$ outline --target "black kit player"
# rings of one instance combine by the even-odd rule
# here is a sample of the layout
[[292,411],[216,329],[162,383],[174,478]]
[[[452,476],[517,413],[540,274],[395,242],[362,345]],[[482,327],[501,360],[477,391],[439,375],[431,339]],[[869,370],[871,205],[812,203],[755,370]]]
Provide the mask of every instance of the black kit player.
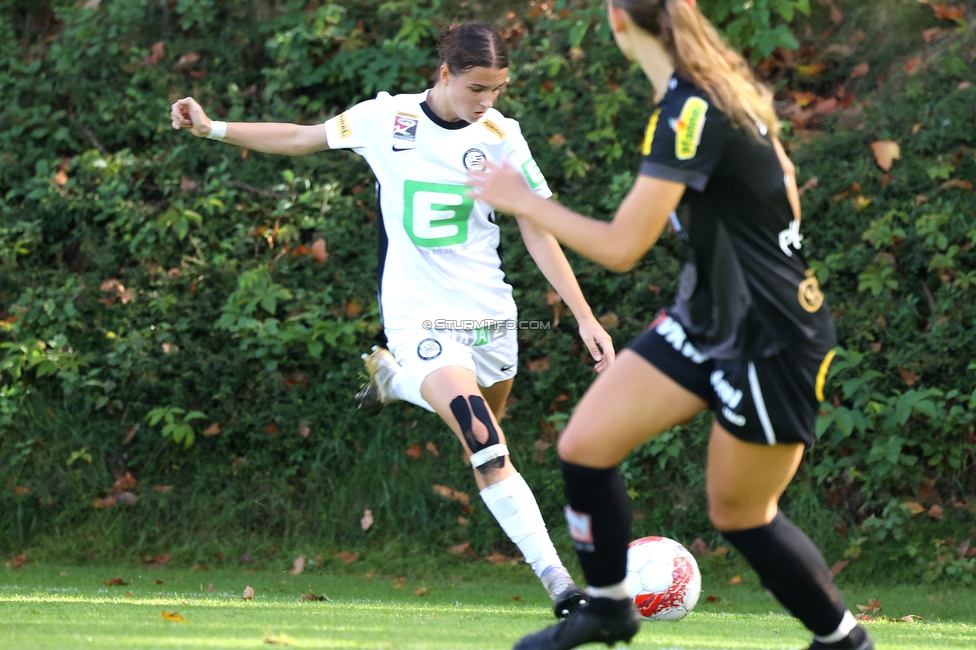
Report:
[[639,176],[610,223],[589,218],[532,195],[522,177],[511,166],[490,164],[469,173],[476,197],[553,233],[560,242],[613,270],[624,272],[635,265],[671,222],[687,250],[675,305],[661,314],[588,389],[559,440],[570,530],[589,586],[590,601],[560,623],[522,639],[516,649],[569,649],[585,643],[630,641],[641,621],[625,586],[627,544],[631,537],[630,499],[616,466],[636,447],[707,409],[713,411],[706,472],[709,515],[714,525],[756,570],[763,585],[815,635],[810,649],[871,650],[873,641],[848,611],[823,558],[810,539],[778,510],[778,501],[796,471],[811,437],[835,340],[832,318],[817,282],[801,254],[800,209],[794,169],[777,138],[779,124],[771,105],[771,93],[755,80],[742,57],[728,47],[691,0],[609,0],[609,22],[620,50],[641,66],[653,86],[658,104],[647,125]]

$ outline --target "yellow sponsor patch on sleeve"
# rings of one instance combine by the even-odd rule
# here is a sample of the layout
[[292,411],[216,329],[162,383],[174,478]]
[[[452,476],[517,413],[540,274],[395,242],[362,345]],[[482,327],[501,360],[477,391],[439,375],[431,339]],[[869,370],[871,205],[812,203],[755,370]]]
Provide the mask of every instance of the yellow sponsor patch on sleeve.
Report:
[[650,118],[646,128],[642,149],[642,155],[646,156],[650,155],[652,148],[654,136],[658,123],[661,111],[660,109],[656,109]]
[[481,123],[486,129],[494,135],[500,140],[504,140],[508,135],[499,127],[490,120],[482,120]]
[[349,123],[348,118],[346,113],[341,113],[337,119],[337,125],[340,138],[343,140],[351,136],[353,132]]
[[678,120],[672,124],[676,134],[675,145],[675,155],[678,160],[689,160],[695,157],[699,145],[708,107],[707,102],[701,98],[692,96],[688,98],[683,106]]

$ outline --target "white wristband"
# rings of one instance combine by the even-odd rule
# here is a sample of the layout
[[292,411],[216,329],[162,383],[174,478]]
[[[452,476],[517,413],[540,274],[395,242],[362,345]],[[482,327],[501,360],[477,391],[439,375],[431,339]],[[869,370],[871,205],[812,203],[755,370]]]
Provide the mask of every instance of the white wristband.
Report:
[[206,136],[208,139],[220,141],[225,138],[227,131],[227,123],[223,121],[211,121],[210,128],[210,133]]

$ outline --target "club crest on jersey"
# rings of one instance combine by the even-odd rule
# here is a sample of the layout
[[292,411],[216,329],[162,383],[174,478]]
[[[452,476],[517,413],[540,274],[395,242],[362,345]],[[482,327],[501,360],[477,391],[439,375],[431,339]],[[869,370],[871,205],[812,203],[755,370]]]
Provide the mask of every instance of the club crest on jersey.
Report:
[[486,153],[477,148],[470,148],[464,153],[462,161],[463,165],[466,170],[477,169],[481,169],[486,158]]
[[802,308],[809,313],[813,313],[819,310],[824,301],[824,295],[821,290],[817,279],[812,269],[806,271],[807,278],[798,284],[798,299]]
[[418,118],[409,114],[402,113],[398,113],[395,117],[393,136],[395,140],[410,142],[415,142],[418,122]]
[[692,96],[687,99],[677,120],[673,118],[669,119],[669,126],[676,132],[675,147],[675,155],[678,160],[690,160],[696,156],[705,122],[708,105],[702,98]]

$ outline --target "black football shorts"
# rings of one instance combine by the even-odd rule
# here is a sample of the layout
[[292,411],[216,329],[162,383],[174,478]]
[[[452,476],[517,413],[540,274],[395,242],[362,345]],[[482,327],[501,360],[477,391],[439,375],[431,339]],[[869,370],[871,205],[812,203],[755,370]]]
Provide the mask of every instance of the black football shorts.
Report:
[[831,347],[813,341],[791,347],[773,356],[752,361],[712,359],[698,351],[688,340],[684,328],[663,309],[649,327],[628,346],[680,385],[699,396],[709,404],[721,426],[741,440],[762,444],[801,443],[812,446],[815,422],[823,396],[824,383],[834,353]]

